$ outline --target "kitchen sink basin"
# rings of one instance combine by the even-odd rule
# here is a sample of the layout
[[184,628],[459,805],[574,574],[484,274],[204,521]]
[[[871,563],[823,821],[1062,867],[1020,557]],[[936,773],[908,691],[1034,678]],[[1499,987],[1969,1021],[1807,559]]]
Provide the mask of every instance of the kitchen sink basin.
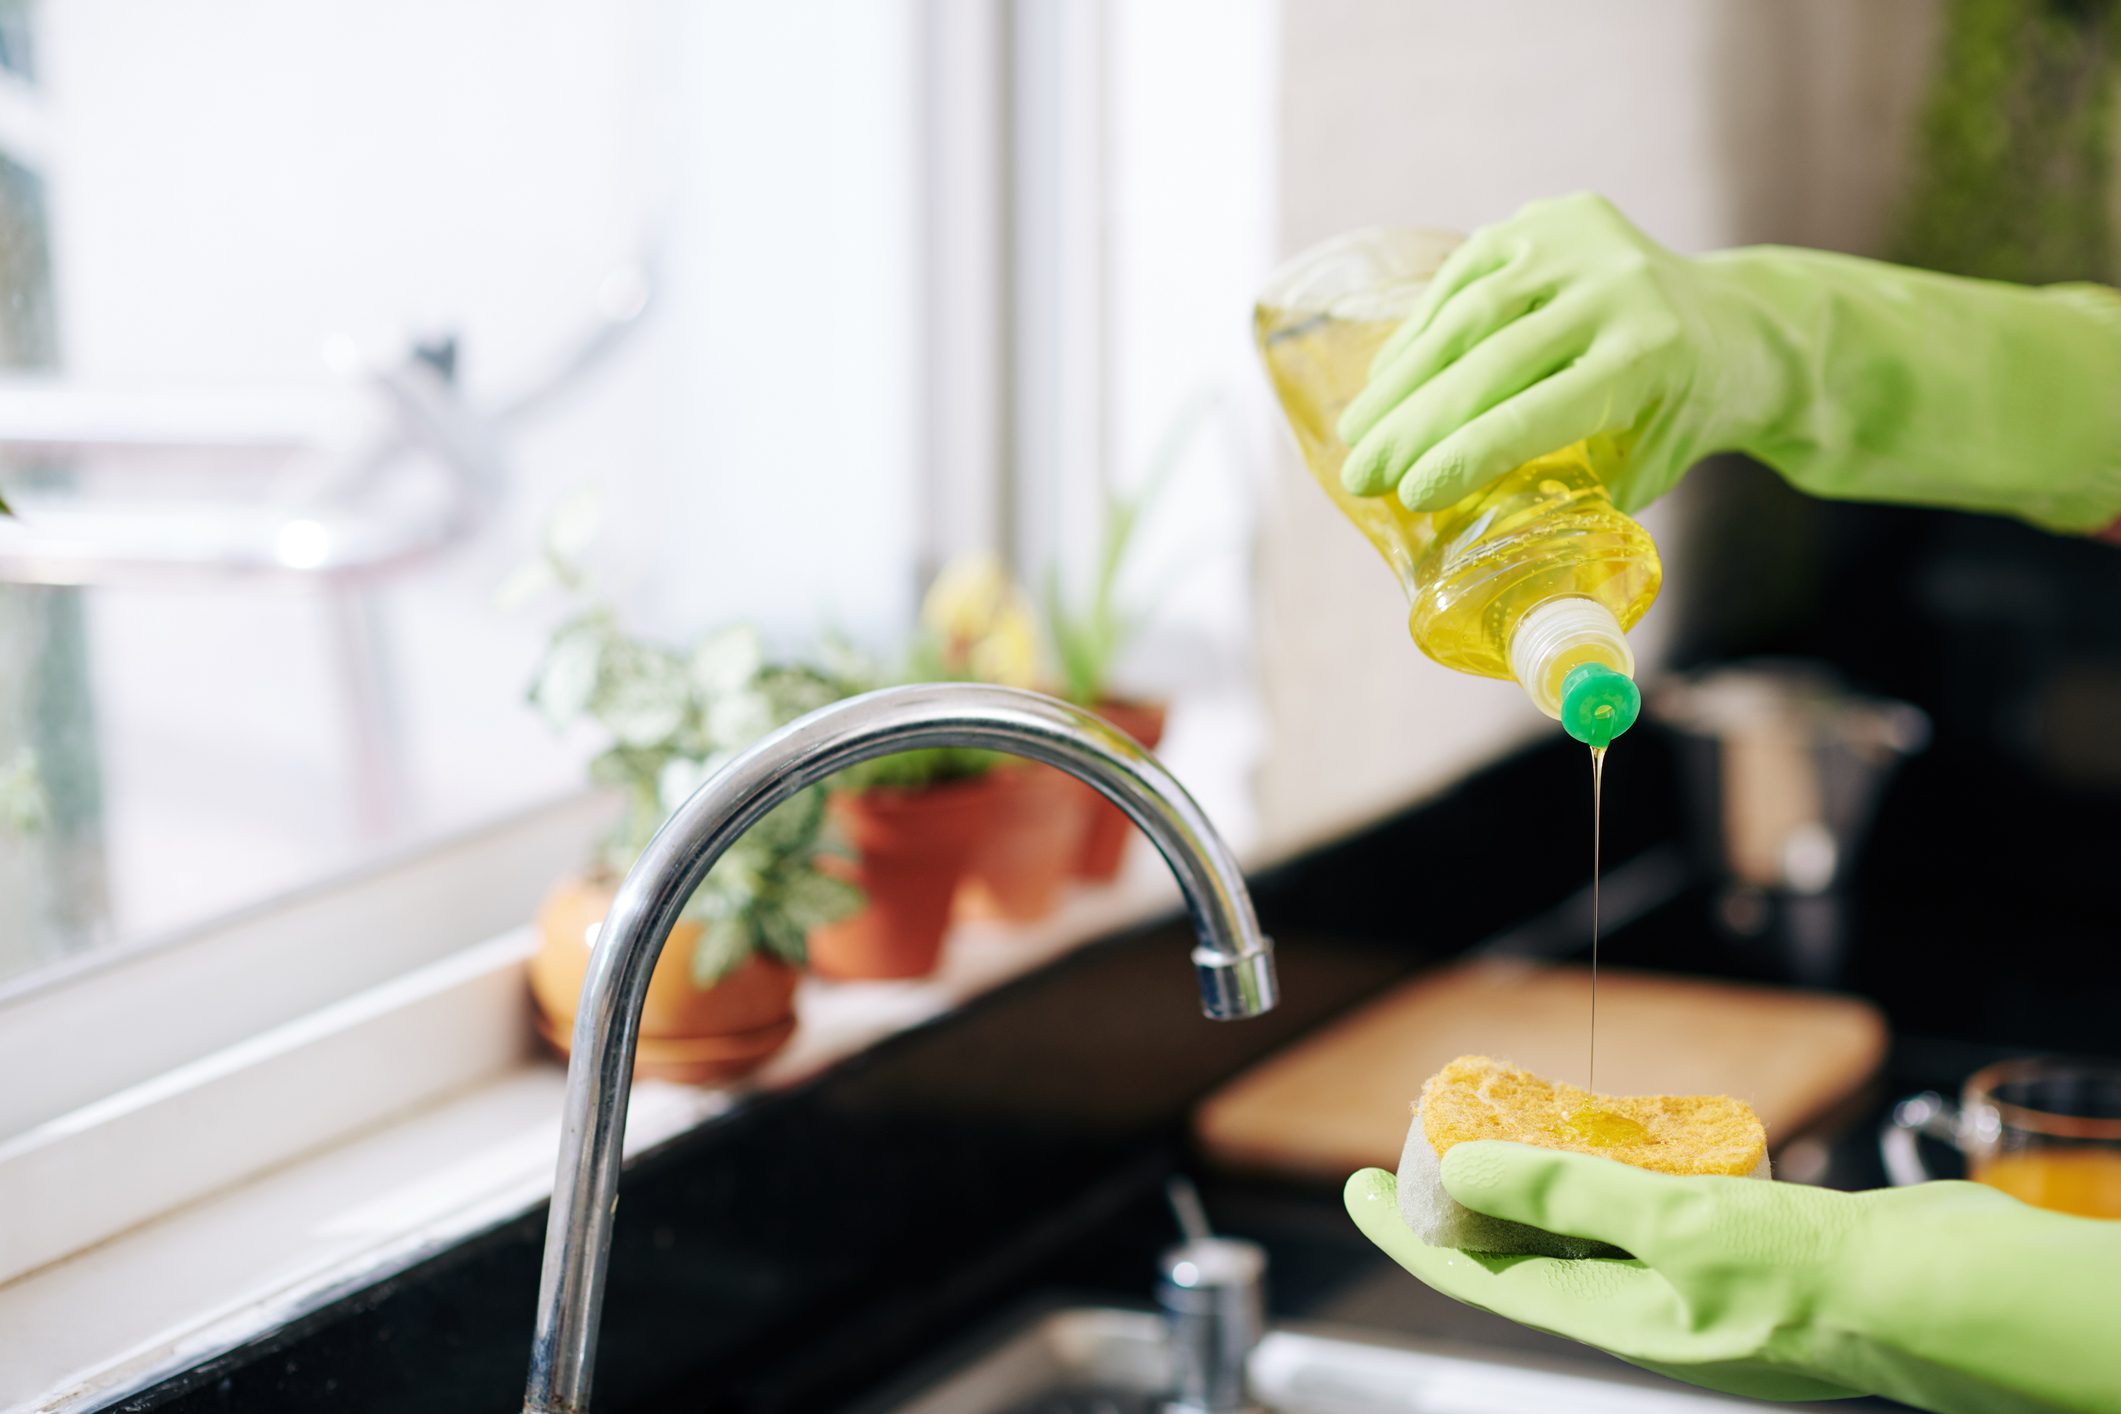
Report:
[[[1296,1414],[1353,1414],[1357,1411],[1406,1411],[1410,1414],[1684,1414],[1772,1407],[1718,1396],[1618,1370],[1612,1378],[1528,1363],[1516,1355],[1488,1358],[1325,1328],[1291,1325],[1271,1330],[1253,1352],[1249,1367],[1253,1398],[1268,1409]],[[1122,1309],[1073,1308],[1031,1316],[907,1396],[877,1406],[903,1414],[1156,1414],[1170,1385],[1171,1363],[1160,1317]]]

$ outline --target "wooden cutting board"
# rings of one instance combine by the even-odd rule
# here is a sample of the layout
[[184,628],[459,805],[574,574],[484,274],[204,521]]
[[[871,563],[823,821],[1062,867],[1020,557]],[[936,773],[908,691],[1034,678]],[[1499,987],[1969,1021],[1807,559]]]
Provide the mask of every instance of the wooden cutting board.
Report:
[[[1557,1080],[1584,1083],[1590,1014],[1589,969],[1493,959],[1427,973],[1247,1071],[1204,1102],[1195,1113],[1195,1136],[1209,1159],[1231,1168],[1336,1180],[1364,1166],[1396,1167],[1422,1081],[1460,1054],[1485,1054]],[[1849,1095],[1873,1074],[1884,1056],[1887,1030],[1878,1011],[1856,999],[1789,989],[1731,984],[1606,968],[1599,971],[1597,1088],[1617,1094],[1728,1094],[1748,1101],[1763,1120],[1772,1146]]]

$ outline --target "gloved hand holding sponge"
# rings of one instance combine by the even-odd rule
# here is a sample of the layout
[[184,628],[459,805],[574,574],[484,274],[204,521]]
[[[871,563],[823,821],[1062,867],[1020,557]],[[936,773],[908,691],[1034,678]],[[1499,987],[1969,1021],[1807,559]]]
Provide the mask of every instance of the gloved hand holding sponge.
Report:
[[[1601,1348],[1637,1366],[1728,1394],[1772,1400],[1818,1400],[1875,1392],[1945,1414],[2028,1414],[2032,1411],[2121,1411],[2121,1223],[2047,1213],[1983,1185],[1953,1181],[1855,1194],[1765,1180],[1763,1131],[1743,1104],[1721,1097],[1597,1098],[1476,1056],[1451,1064],[1425,1087],[1399,1176],[1367,1169],[1348,1180],[1345,1204],[1366,1235],[1409,1272],[1448,1296],[1534,1328]],[[1487,1134],[1533,1140],[1542,1147],[1477,1137]],[[1617,1251],[1625,1256],[1526,1255]]]
[[1601,471],[1621,509],[1633,512],[1666,492],[1697,460],[1717,451],[1743,451],[1774,468],[1799,489],[1826,498],[1930,505],[2014,516],[2060,533],[2096,533],[2121,521],[2121,292],[2089,284],[2035,288],[1935,274],[1833,253],[1760,246],[1686,258],[1659,247],[1601,197],[1580,195],[1533,203],[1512,218],[1474,233],[1446,261],[1410,317],[1376,357],[1367,389],[1345,412],[1338,431],[1352,449],[1341,471],[1347,490],[1365,496],[1395,492],[1411,510],[1439,510],[1513,468],[1587,437],[1610,434],[1621,455]]

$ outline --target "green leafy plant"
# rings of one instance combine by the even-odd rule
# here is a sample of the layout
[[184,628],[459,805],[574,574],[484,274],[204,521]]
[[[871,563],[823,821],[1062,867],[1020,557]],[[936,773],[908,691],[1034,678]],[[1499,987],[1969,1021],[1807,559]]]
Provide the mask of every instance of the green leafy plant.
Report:
[[1071,604],[1058,564],[1050,568],[1044,588],[1047,624],[1066,697],[1079,704],[1092,705],[1111,698],[1113,669],[1147,617],[1122,605],[1118,591],[1136,533],[1215,407],[1216,394],[1211,391],[1196,396],[1169,425],[1139,489],[1130,496],[1108,487],[1103,499],[1100,537],[1093,574],[1085,597]]
[[[529,700],[557,731],[590,726],[608,743],[589,765],[591,780],[621,791],[626,811],[598,854],[598,866],[607,876],[622,876],[670,814],[728,759],[766,733],[844,694],[832,678],[815,669],[769,661],[760,637],[749,627],[726,628],[685,649],[649,641],[624,632],[611,605],[591,594],[579,554],[588,541],[568,510],[554,521],[539,564],[513,577],[503,596],[517,600],[539,588],[558,587],[582,605],[557,626],[529,687]],[[860,889],[818,867],[834,847],[827,837],[824,790],[814,787],[790,799],[751,828],[723,854],[684,910],[705,925],[692,961],[695,981],[708,986],[760,954],[801,966],[811,930],[849,915],[865,902]]]

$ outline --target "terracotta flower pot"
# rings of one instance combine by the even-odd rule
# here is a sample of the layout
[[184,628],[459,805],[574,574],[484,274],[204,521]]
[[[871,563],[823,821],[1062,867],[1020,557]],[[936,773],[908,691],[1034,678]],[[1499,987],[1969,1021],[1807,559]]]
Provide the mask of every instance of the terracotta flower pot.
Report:
[[828,809],[859,855],[852,861],[825,859],[820,864],[854,880],[869,897],[860,913],[815,931],[810,938],[809,963],[818,974],[845,979],[914,978],[928,975],[936,969],[955,897],[977,844],[993,827],[998,802],[1005,788],[992,773],[977,778],[914,789],[881,788],[833,795]]
[[990,775],[998,786],[993,826],[975,848],[959,898],[960,910],[970,917],[1000,918],[1012,922],[1032,922],[1052,912],[1075,871],[1095,794],[1085,783],[1055,768],[1038,763],[1014,762],[997,767]]
[[[692,1083],[731,1079],[749,1071],[786,1045],[796,1025],[792,1001],[799,974],[779,961],[760,955],[709,988],[696,985],[691,974],[692,956],[702,925],[682,920],[673,929],[651,974],[633,1073]],[[538,919],[543,941],[529,968],[539,1034],[560,1055],[568,1054],[580,994],[592,952],[587,940],[606,916],[616,887],[612,883],[580,879],[564,882],[544,901]]]
[[[1119,808],[1098,796],[1090,802],[1090,818],[1076,868],[1078,877],[1099,882],[1108,882],[1117,876],[1126,848],[1138,829]],[[1096,713],[1149,750],[1154,750],[1162,738],[1167,721],[1167,704],[1110,700],[1097,704]]]

